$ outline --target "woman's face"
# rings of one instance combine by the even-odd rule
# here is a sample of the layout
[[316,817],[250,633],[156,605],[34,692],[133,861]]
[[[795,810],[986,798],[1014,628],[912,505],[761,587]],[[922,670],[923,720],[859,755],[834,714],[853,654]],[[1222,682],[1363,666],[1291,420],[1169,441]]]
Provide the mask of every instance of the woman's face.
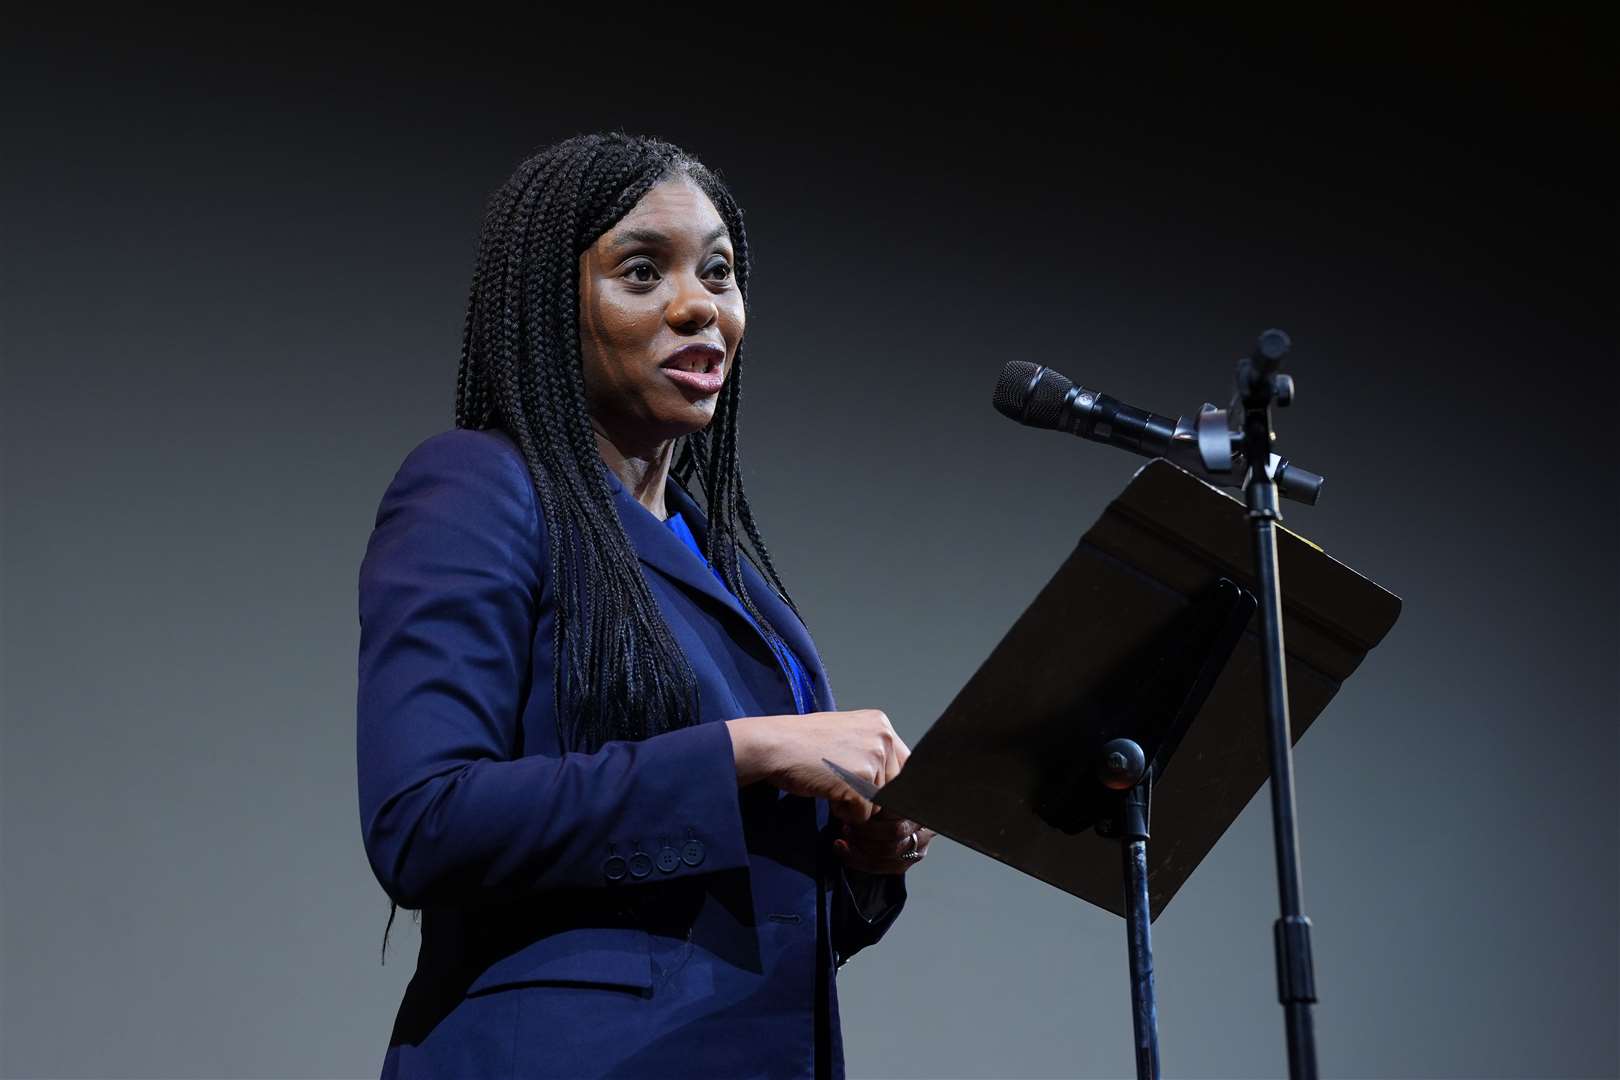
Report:
[[745,323],[743,302],[733,277],[734,252],[723,220],[708,197],[685,177],[656,184],[621,220],[580,257],[580,332],[586,404],[594,427],[625,454],[645,456],[664,442],[703,428],[711,421],[722,382],[729,376]]

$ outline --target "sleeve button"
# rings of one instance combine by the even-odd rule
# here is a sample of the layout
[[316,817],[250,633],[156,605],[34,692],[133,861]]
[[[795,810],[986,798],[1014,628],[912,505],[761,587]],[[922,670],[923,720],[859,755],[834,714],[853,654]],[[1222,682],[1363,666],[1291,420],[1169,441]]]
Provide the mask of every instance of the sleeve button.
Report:
[[659,852],[656,858],[657,868],[664,873],[670,873],[677,869],[681,862],[680,853],[673,847],[666,845]]
[[609,881],[617,881],[623,879],[626,873],[626,860],[622,857],[615,855],[608,857],[603,864],[603,874]]
[[652,870],[652,858],[646,852],[637,851],[629,858],[629,873],[636,878],[645,878]]
[[690,839],[683,846],[680,853],[681,860],[689,866],[697,866],[703,861],[705,853],[704,845],[699,840]]

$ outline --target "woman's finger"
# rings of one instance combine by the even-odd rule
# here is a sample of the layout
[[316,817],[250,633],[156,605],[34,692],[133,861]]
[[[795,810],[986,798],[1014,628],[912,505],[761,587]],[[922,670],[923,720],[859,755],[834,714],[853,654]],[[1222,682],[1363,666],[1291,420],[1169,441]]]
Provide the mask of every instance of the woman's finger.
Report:
[[898,775],[902,760],[899,755],[904,746],[897,734],[893,736],[886,740],[885,749],[884,777],[881,782],[885,784],[891,781]]
[[845,823],[846,827],[864,827],[880,813],[879,808],[846,785],[842,785],[843,798],[829,798],[829,812],[835,817]]
[[909,839],[912,833],[919,831],[919,826],[910,820],[891,816],[887,818],[879,815],[858,826],[852,826],[845,830],[846,835],[859,850],[874,856],[900,855],[910,848]]
[[906,860],[894,857],[875,857],[850,848],[846,841],[839,840],[834,842],[834,847],[846,867],[864,872],[878,874],[895,874],[904,873],[922,860]]
[[[875,843],[868,843],[862,840],[863,830],[871,827],[871,822],[864,826],[846,826],[843,839],[834,840],[834,847],[847,864],[857,869],[875,873],[901,873],[922,860],[903,858],[911,849],[909,828],[898,841],[882,839]],[[899,821],[915,830],[918,838],[915,851],[926,855],[928,846],[936,834],[933,830],[916,827],[915,822]]]

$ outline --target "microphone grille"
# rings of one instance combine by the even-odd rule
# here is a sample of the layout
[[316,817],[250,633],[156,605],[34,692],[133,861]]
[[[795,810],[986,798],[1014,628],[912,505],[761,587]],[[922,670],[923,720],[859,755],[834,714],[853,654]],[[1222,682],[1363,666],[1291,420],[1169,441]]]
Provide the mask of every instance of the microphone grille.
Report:
[[993,405],[1002,414],[1029,426],[1052,429],[1060,427],[1065,397],[1073,385],[1069,379],[1059,373],[1027,361],[1014,360],[1004,365],[993,395]]

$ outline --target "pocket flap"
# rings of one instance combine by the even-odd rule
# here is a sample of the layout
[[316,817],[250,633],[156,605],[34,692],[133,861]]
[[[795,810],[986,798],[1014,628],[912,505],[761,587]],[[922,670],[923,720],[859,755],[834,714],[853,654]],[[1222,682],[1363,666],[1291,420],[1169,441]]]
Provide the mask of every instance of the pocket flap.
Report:
[[643,929],[618,927],[583,927],[567,929],[539,938],[496,960],[470,983],[466,992],[470,994],[503,986],[537,982],[577,982],[649,990],[653,986],[649,934]]

